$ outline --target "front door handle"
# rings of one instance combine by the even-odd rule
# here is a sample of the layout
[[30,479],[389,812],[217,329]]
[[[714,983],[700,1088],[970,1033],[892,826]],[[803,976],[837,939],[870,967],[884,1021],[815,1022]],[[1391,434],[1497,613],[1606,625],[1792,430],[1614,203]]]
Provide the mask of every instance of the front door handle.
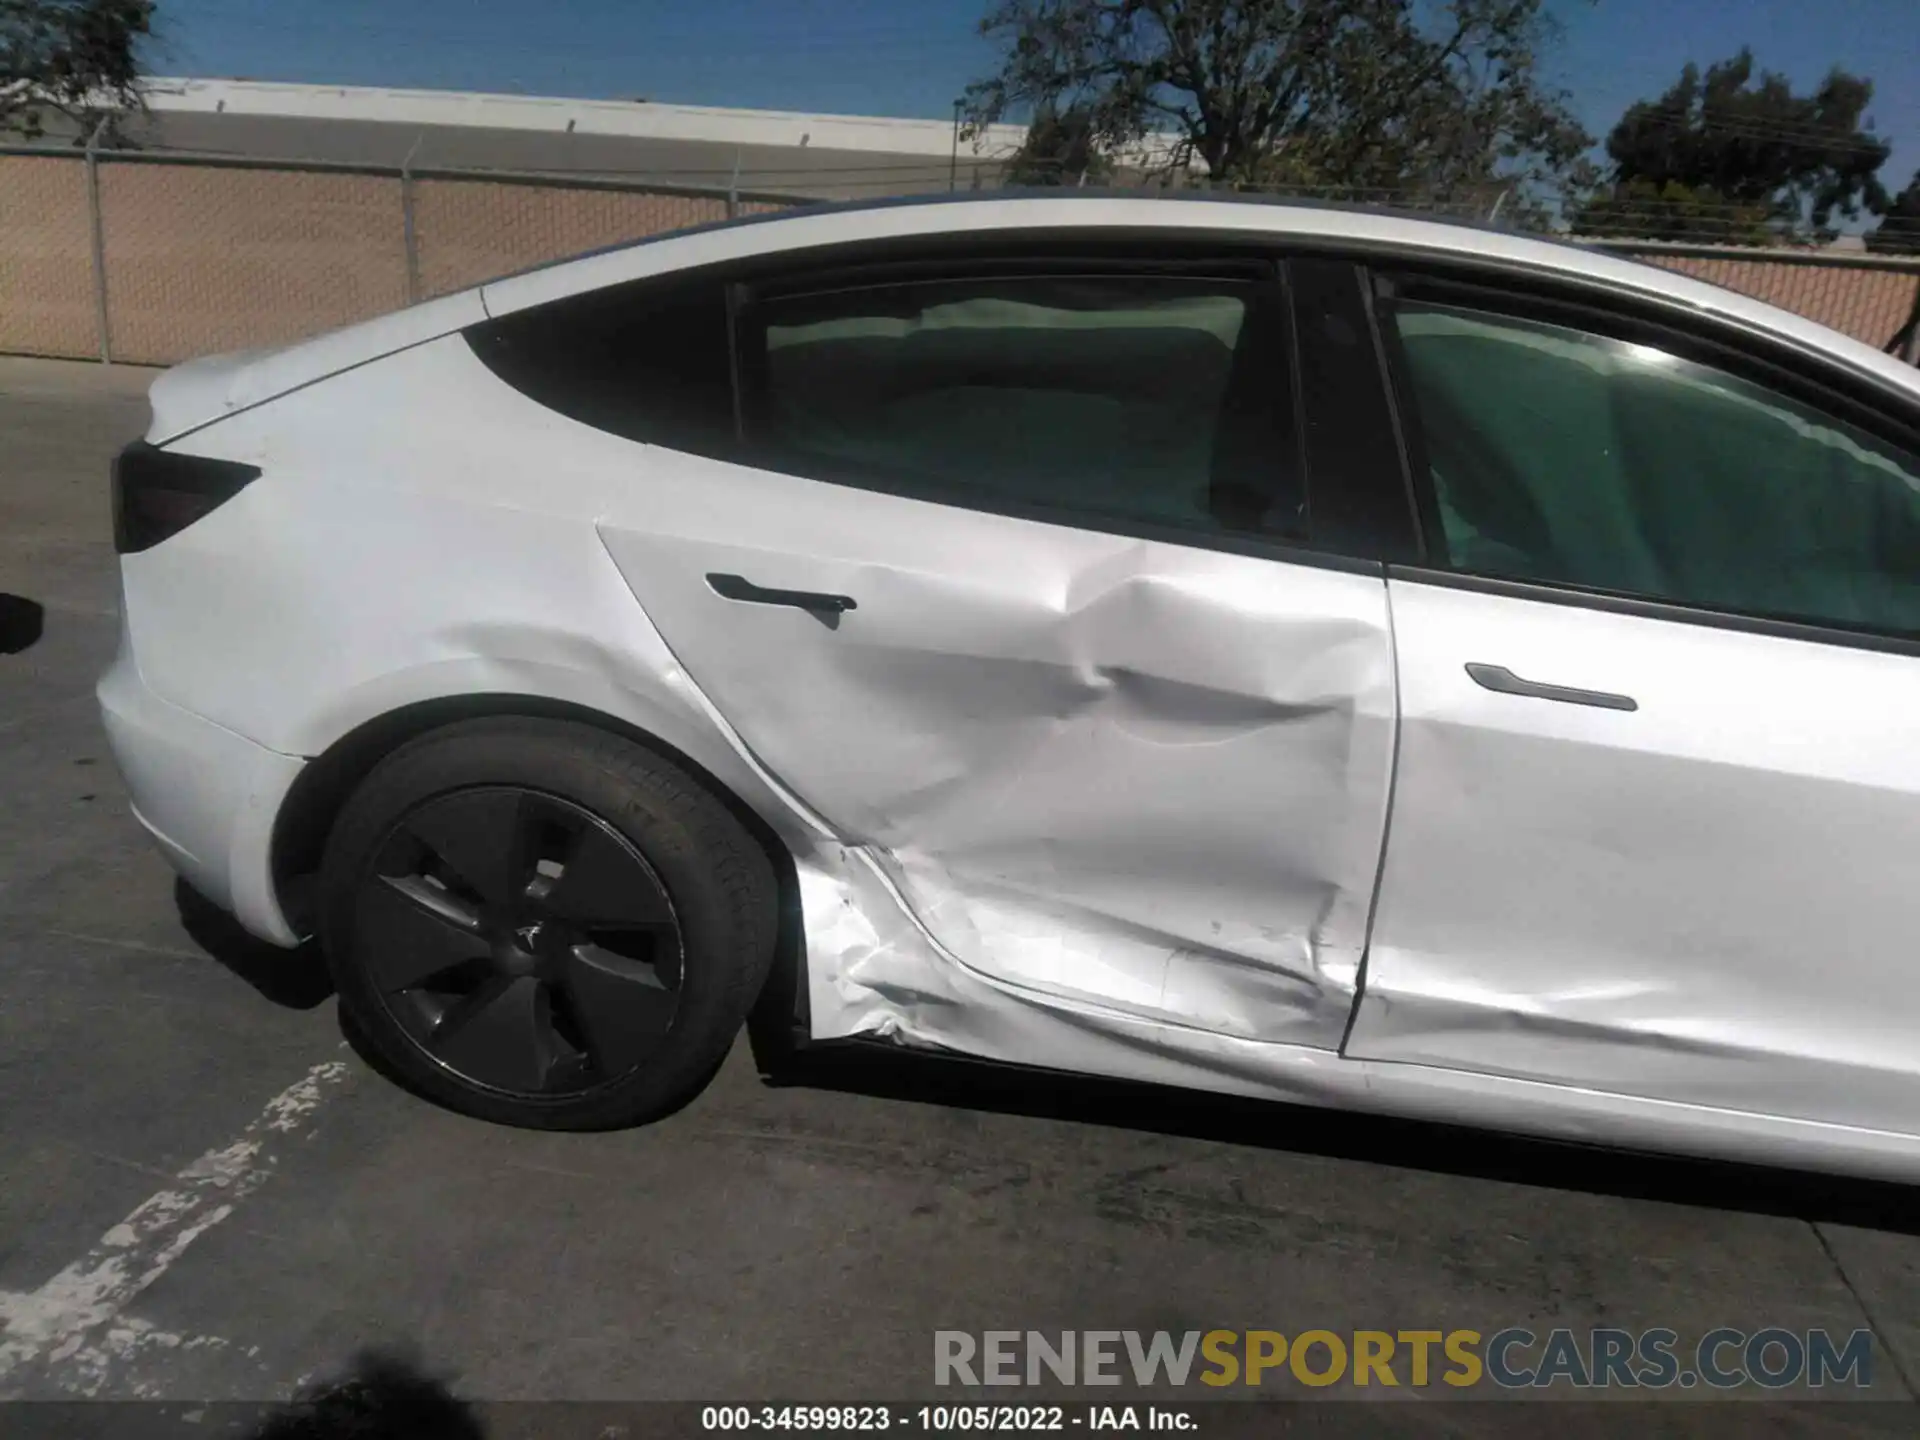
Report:
[[1561,686],[1525,680],[1505,667],[1480,663],[1467,663],[1465,668],[1470,677],[1483,688],[1499,693],[1630,712],[1638,709],[1635,699],[1627,695]]
[[784,606],[806,610],[831,628],[837,627],[841,613],[857,608],[857,602],[850,596],[818,592],[761,587],[739,575],[709,572],[705,577],[710,588],[723,598],[749,603]]

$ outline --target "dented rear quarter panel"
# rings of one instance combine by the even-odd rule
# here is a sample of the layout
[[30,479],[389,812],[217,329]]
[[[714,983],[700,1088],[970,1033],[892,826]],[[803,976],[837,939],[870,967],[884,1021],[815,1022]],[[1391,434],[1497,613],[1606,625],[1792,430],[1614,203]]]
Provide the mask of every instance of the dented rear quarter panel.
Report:
[[365,722],[412,703],[462,695],[532,695],[581,705],[640,727],[703,762],[750,804],[792,824],[790,815],[740,760],[637,607],[593,527],[611,476],[588,454],[575,464],[547,441],[543,415],[503,417],[459,400],[463,384],[497,385],[457,333],[344,372],[208,427],[191,437],[194,452],[262,466],[263,479],[160,548],[122,557],[130,639],[144,678],[156,693],[277,752],[313,757]]
[[[535,694],[586,704],[658,735],[722,777],[799,847],[830,839],[870,857],[942,957],[1031,988],[1225,1032],[1336,1048],[1351,1009],[1385,819],[1394,701],[1384,582],[1378,570],[1297,565],[992,516],[701,460],[626,441],[552,414],[502,383],[451,335],[237,416],[196,436],[199,449],[266,469],[262,482],[153,553],[127,557],[134,644],[156,689],[272,749],[313,756],[363,722],[413,701],[479,692]],[[721,601],[703,579],[710,570],[749,572],[758,583],[852,590],[862,606],[833,631],[805,613]],[[206,633],[206,615],[226,617],[217,644]]]

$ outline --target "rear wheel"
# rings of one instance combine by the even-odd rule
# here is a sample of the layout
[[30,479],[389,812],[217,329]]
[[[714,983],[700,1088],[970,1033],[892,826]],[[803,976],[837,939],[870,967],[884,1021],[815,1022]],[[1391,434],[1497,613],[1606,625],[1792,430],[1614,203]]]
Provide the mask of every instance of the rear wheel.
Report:
[[494,1121],[550,1129],[593,1129],[638,1123],[668,1113],[699,1092],[727,1052],[768,973],[776,924],[776,883],[766,855],[729,810],[681,769],[656,754],[585,725],[506,717],[455,725],[413,741],[380,764],[350,799],[331,834],[322,868],[322,936],[342,1002],[359,1032],[401,1077],[448,1107]]

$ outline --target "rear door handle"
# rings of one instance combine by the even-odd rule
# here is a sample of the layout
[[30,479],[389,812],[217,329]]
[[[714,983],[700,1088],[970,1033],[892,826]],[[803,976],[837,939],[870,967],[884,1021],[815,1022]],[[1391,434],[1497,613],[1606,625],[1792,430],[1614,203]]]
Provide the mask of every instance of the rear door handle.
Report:
[[724,598],[741,602],[792,607],[807,611],[831,626],[837,626],[840,614],[857,608],[857,603],[851,596],[818,592],[761,587],[739,575],[709,572],[705,577],[711,589]]
[[1638,709],[1635,699],[1627,695],[1560,686],[1522,679],[1505,667],[1480,663],[1467,663],[1465,668],[1470,677],[1483,688],[1505,694],[1630,712]]

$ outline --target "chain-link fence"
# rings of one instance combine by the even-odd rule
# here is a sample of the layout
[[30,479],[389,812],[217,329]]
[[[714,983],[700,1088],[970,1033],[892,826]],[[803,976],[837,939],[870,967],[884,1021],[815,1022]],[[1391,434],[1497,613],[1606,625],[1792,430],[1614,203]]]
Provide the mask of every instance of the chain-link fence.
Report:
[[[162,151],[0,146],[0,352],[163,365],[206,353],[278,344],[550,260],[682,227],[806,202],[804,195],[604,177],[268,160]],[[1617,237],[1599,243],[1755,296],[1913,360],[1920,359],[1920,260],[1841,252],[1668,245]],[[1381,192],[1292,189],[1287,196],[1512,223],[1501,194],[1423,199]]]

